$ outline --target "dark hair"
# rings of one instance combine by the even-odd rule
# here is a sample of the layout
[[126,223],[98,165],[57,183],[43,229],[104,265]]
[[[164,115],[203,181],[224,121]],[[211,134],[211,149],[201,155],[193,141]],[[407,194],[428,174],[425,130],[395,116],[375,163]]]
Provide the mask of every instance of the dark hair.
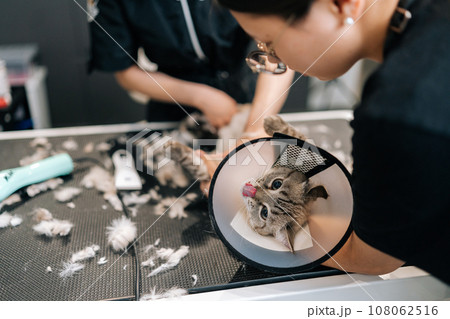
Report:
[[272,14],[280,16],[286,19],[290,18],[291,16],[295,16],[296,19],[300,19],[306,16],[312,4],[315,0],[260,0],[256,1],[242,0],[216,0],[220,5],[237,12],[249,13],[267,15]]

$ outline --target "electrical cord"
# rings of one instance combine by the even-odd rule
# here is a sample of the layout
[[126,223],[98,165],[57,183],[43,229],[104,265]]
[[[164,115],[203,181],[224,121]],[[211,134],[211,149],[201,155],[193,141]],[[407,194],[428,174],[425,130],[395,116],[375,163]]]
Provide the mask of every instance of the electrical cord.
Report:
[[[135,300],[139,302],[140,296],[140,283],[141,277],[140,266],[137,247],[136,246],[136,241],[133,241],[127,249],[131,248],[134,255],[135,267]],[[72,160],[77,163],[87,162],[91,162],[105,169],[106,168],[103,163],[98,160],[94,158],[88,157],[83,157]],[[122,205],[124,214],[128,218],[130,218],[130,213],[123,201],[123,192],[117,192],[118,197]]]
[[[136,245],[136,241],[133,241],[130,245],[132,248],[134,254],[135,266],[135,275],[136,279],[135,284],[135,300],[139,302],[140,296],[140,282],[141,278],[140,265],[138,254],[138,251]],[[127,218],[130,218],[130,213],[128,209],[125,205],[123,201],[122,196],[123,192],[118,192],[118,197],[122,204],[123,210]]]

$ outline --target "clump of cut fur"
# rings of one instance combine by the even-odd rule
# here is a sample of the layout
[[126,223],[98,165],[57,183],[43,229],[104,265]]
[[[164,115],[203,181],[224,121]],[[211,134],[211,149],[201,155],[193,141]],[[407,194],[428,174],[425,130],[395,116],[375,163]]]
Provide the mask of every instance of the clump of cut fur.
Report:
[[108,242],[114,251],[121,251],[125,250],[132,241],[136,238],[137,234],[137,228],[134,222],[127,218],[123,216],[121,218],[113,220],[110,226],[107,227],[107,233],[106,231]]
[[182,258],[184,258],[189,252],[189,246],[182,245],[178,250],[174,251],[174,249],[168,248],[162,248],[155,251],[150,257],[150,258],[140,264],[144,267],[148,266],[153,267],[155,266],[155,261],[159,259],[166,261],[157,268],[152,271],[148,276],[149,277],[154,276],[158,274],[174,268],[178,265]]
[[122,196],[122,201],[124,205],[128,208],[131,213],[133,217],[137,216],[137,213],[140,207],[148,202],[152,199],[152,195],[150,193],[146,194],[139,195],[139,192],[129,192],[131,193],[127,193]]
[[34,219],[39,223],[33,226],[33,230],[37,232],[38,234],[47,236],[48,237],[52,237],[57,235],[62,236],[67,236],[71,230],[74,225],[70,221],[66,220],[62,220],[54,219],[51,213],[47,209],[41,208],[37,208],[33,213],[34,215]]
[[70,232],[71,230],[74,225],[69,221],[68,220],[64,220],[52,219],[54,220],[46,221],[42,221],[38,224],[34,226],[33,225],[33,230],[39,234],[40,235],[44,235],[48,237],[53,237],[57,235],[62,236],[60,237],[67,236]]
[[94,143],[92,142],[87,143],[84,147],[83,150],[84,153],[92,153],[94,149]]
[[97,262],[98,265],[102,265],[107,263],[109,261],[105,258],[107,257],[101,257]]
[[5,213],[0,214],[0,228],[5,228],[9,226],[11,227],[15,227],[21,224],[23,220],[22,219],[21,217],[15,216],[7,212],[3,212]]
[[102,143],[97,144],[95,148],[97,151],[102,152],[108,152],[112,147],[112,145],[108,143],[104,142],[100,142]]
[[123,195],[122,200],[125,206],[141,205],[145,204],[150,200],[152,196],[149,194],[145,194],[139,195],[139,192],[130,192]]
[[23,222],[23,219],[20,217],[16,215],[15,215],[11,218],[10,222],[10,226],[15,227],[19,225]]
[[84,249],[77,252],[72,255],[71,260],[72,263],[76,263],[76,262],[88,259],[93,258],[100,249],[101,248],[97,245],[91,245],[93,246],[89,246]]
[[38,208],[33,211],[34,218],[37,222],[46,221],[52,220],[53,218],[52,214],[46,209],[44,208]]
[[161,200],[155,207],[155,215],[162,215],[168,212],[169,218],[173,219],[177,218],[178,219],[187,218],[188,216],[185,211],[185,208],[197,199],[197,194],[191,193],[177,199],[178,198],[172,197],[167,197]]
[[74,151],[78,150],[78,143],[72,138],[70,138],[68,139],[62,143],[62,147],[67,150],[70,151]]
[[153,287],[149,294],[147,294],[143,295],[140,299],[140,301],[149,301],[163,299],[171,299],[180,297],[184,295],[187,295],[188,293],[186,289],[179,288],[177,287],[173,287],[168,290],[164,291],[160,291],[156,292],[156,287]]
[[64,183],[63,179],[59,178],[54,178],[56,179],[50,179],[44,182],[36,184],[31,185],[26,188],[26,192],[29,197],[33,197],[42,192],[55,189],[60,185]]
[[85,265],[80,263],[67,262],[63,262],[63,268],[60,273],[59,276],[64,279],[65,278],[67,278],[71,277],[75,274],[84,269]]
[[4,228],[10,225],[10,222],[12,218],[12,215],[10,213],[6,212],[5,212],[0,215],[0,228]]
[[121,202],[117,195],[117,193],[114,181],[114,177],[109,172],[98,166],[93,166],[87,175],[85,175],[81,182],[81,185],[88,189],[95,188],[103,194],[104,199],[110,203],[113,208],[117,211],[122,211],[123,207]]
[[70,201],[81,193],[83,191],[79,188],[73,187],[64,187],[54,192],[54,196],[57,201],[65,203]]

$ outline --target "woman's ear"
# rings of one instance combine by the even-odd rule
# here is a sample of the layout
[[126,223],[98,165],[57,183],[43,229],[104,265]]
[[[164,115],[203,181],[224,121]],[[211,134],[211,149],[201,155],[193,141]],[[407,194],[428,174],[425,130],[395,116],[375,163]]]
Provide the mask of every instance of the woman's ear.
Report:
[[344,24],[351,24],[349,19],[356,21],[361,15],[365,6],[366,0],[331,0],[333,9],[337,14],[339,14]]

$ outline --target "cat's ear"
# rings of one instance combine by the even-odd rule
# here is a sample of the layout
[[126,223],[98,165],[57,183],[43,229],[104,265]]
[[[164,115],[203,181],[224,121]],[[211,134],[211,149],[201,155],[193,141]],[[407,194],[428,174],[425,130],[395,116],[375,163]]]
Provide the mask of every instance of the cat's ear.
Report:
[[292,240],[294,237],[293,230],[289,227],[285,227],[280,230],[277,231],[274,237],[276,237],[274,238],[283,244],[283,245],[289,249],[289,251],[294,252],[293,246],[292,244]]
[[324,187],[325,186],[320,185],[318,186],[312,187],[312,188],[308,190],[305,196],[307,199],[308,200],[315,200],[318,198],[322,198],[327,199],[329,195]]

